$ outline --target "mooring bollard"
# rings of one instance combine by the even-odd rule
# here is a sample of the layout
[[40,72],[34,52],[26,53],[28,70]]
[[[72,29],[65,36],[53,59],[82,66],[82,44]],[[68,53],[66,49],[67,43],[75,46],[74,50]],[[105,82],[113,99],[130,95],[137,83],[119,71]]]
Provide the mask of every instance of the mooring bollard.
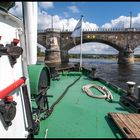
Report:
[[129,84],[128,85],[127,90],[127,94],[128,96],[133,95],[134,95],[134,87],[136,83],[131,81],[129,81],[125,83]]
[[138,88],[138,100],[140,103],[140,85],[136,87]]
[[96,76],[96,68],[92,67],[91,70],[91,74],[92,78],[95,78]]

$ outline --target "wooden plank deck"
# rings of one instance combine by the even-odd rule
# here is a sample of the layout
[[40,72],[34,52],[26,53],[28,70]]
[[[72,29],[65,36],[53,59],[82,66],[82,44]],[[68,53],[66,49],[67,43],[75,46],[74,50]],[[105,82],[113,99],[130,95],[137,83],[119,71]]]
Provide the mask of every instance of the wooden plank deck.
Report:
[[112,118],[115,123],[126,137],[129,138],[140,138],[140,114],[133,113],[129,114],[119,113],[109,113],[108,116]]

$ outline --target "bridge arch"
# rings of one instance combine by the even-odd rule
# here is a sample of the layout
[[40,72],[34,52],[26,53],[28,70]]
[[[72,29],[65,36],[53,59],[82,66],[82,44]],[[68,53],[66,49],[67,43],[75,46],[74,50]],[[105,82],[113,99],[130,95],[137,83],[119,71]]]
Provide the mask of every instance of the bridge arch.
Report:
[[134,55],[136,55],[140,54],[140,45],[136,46],[135,45],[134,51]]
[[[91,39],[83,39],[83,42],[81,43],[92,43],[90,42],[94,43],[92,42],[101,43],[102,43],[110,46],[118,51],[122,50],[121,49],[119,46],[114,43],[111,42],[106,40],[100,39],[93,39],[95,40]],[[68,42],[63,45],[63,50],[68,50],[68,51],[74,47],[75,47],[75,45],[73,41],[73,40],[69,42]],[[81,41],[80,43],[80,39],[79,39],[77,40],[76,41],[76,45],[80,45]]]
[[135,51],[138,49],[136,48],[140,48],[140,43],[138,42],[134,42],[131,44],[131,48]]
[[[104,43],[94,42],[86,42],[88,43],[83,43],[82,50],[83,54],[116,54],[114,55],[118,54],[119,51],[114,48],[111,46]],[[75,48],[71,48],[68,52],[69,54],[71,53],[73,54],[80,53],[80,44],[75,46],[73,47]]]

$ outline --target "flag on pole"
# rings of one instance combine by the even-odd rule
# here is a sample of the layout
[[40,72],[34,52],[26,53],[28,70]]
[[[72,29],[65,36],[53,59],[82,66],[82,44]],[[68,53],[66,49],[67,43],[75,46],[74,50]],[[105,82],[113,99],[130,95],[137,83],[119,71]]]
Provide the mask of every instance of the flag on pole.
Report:
[[83,41],[82,32],[82,28],[83,16],[81,16],[81,18],[77,24],[74,30],[71,35],[72,38],[73,36],[74,42],[76,45],[75,41],[75,37],[81,37],[81,41],[80,50],[80,70],[82,70],[82,39]]
[[74,30],[71,35],[71,37],[80,37],[81,36],[81,32],[82,22],[82,16],[81,18],[77,24]]

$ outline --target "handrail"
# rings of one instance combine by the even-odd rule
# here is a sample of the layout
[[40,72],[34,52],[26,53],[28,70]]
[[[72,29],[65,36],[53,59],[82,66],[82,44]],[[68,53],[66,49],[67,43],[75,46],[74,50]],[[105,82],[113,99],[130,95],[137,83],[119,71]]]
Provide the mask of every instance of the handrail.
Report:
[[25,77],[22,77],[20,78],[16,81],[4,89],[0,91],[0,99],[3,99],[4,98],[9,94],[18,88],[24,83],[25,83],[26,79]]

